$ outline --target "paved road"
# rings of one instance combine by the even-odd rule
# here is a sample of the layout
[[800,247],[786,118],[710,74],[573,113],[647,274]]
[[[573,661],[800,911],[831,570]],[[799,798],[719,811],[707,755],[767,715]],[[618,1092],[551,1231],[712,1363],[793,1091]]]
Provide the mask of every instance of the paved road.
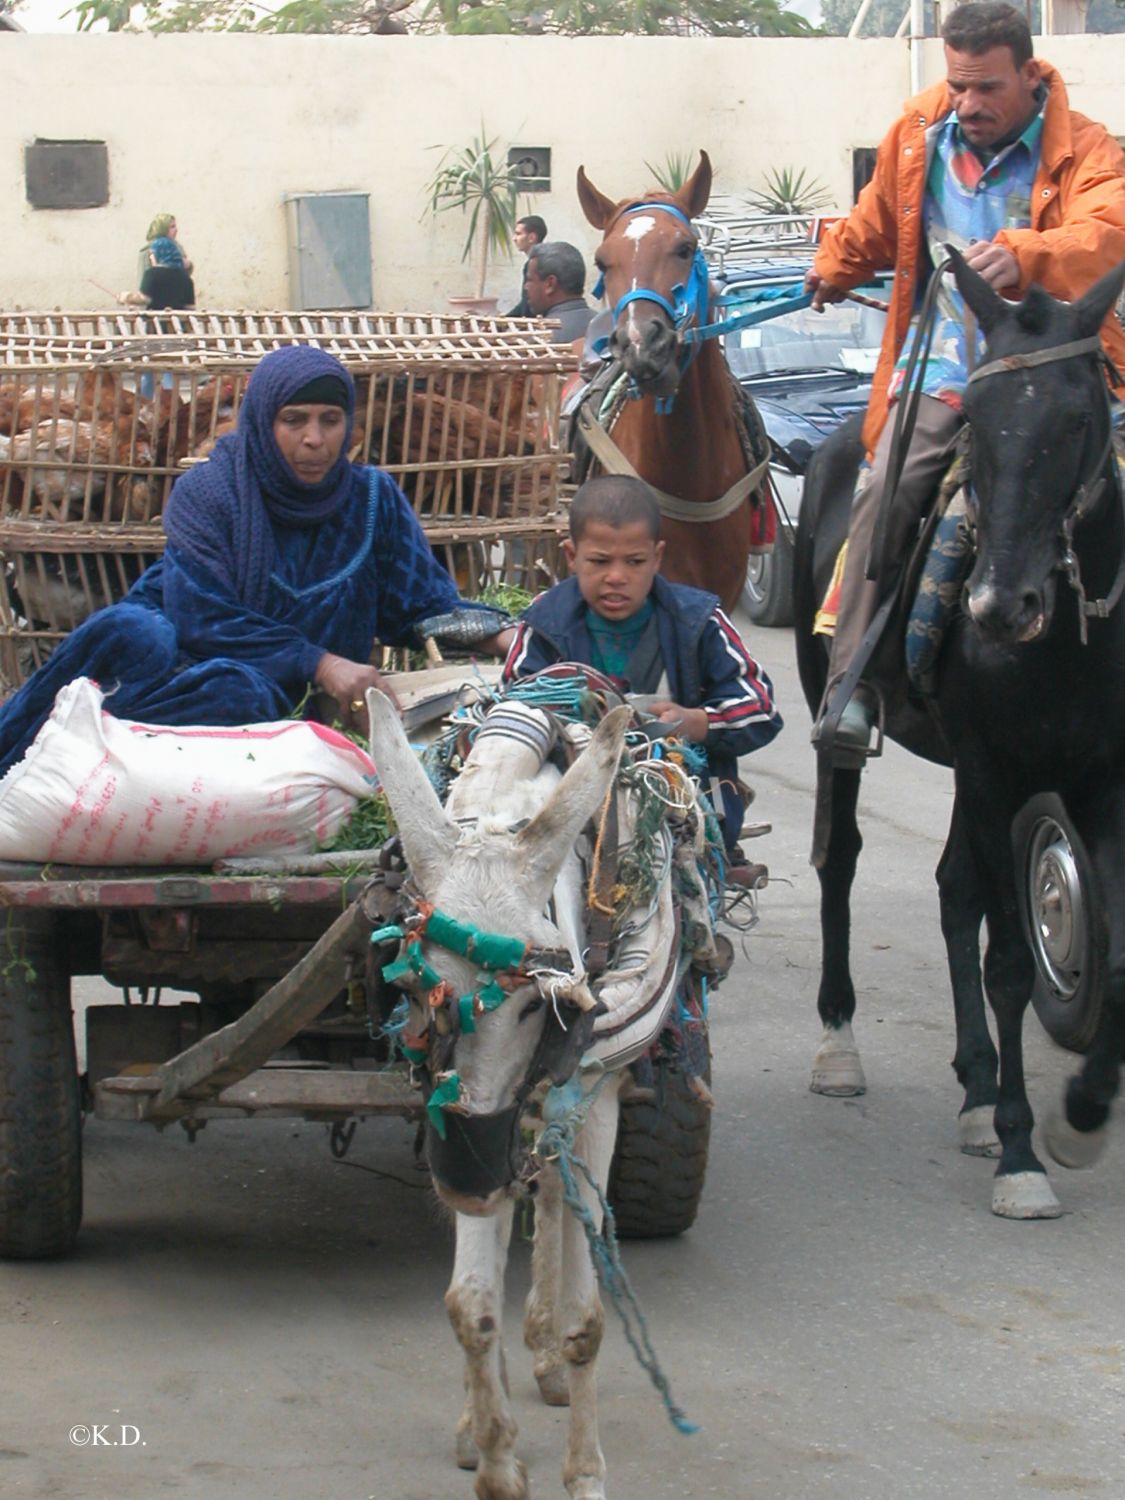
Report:
[[[627,1262],[677,1397],[704,1429],[691,1439],[676,1435],[612,1322],[602,1360],[603,1437],[614,1500],[943,1500],[1125,1495],[1125,1287],[1119,1270],[1125,1237],[1125,1148],[1120,1133],[1095,1173],[1054,1178],[1067,1213],[1056,1223],[1010,1224],[989,1214],[990,1164],[958,1154],[952,1027],[932,878],[949,806],[947,777],[894,751],[867,776],[866,853],[856,906],[855,959],[868,1096],[856,1101],[827,1101],[806,1091],[816,1032],[816,884],[807,864],[811,760],[787,632],[757,632],[753,643],[774,674],[789,723],[783,737],[748,765],[774,832],[761,846],[774,873],[758,928],[714,1009],[716,1132],[705,1202],[697,1227],[680,1241],[627,1246]],[[471,1478],[453,1469],[450,1436],[459,1405],[459,1367],[441,1303],[450,1261],[449,1235],[412,1161],[410,1133],[393,1121],[361,1128],[348,1164],[332,1162],[321,1126],[212,1124],[196,1141],[93,1121],[86,1124],[87,1212],[79,1256],[61,1265],[0,1266],[0,1496],[57,1500],[470,1500]],[[529,1257],[515,1249],[510,1305],[512,1390],[536,1497],[560,1495],[561,1413],[539,1406],[517,1333]],[[1071,1064],[1029,1023],[1030,1092],[1037,1110],[1054,1098]],[[68,1432],[101,1423],[120,1446],[72,1446]]]

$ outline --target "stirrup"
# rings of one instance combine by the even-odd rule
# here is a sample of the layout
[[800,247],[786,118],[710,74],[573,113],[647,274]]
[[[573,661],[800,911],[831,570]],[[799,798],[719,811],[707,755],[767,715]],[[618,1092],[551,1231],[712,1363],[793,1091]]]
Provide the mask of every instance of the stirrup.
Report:
[[885,707],[882,694],[877,688],[865,682],[861,686],[875,698],[871,713],[870,730],[874,731],[873,740],[870,735],[866,744],[861,745],[853,738],[839,739],[839,731],[842,720],[860,685],[858,684],[839,703],[841,679],[838,679],[831,689],[826,691],[824,704],[811,732],[811,742],[819,754],[828,755],[833,769],[855,769],[862,770],[868,760],[882,755],[885,735]]

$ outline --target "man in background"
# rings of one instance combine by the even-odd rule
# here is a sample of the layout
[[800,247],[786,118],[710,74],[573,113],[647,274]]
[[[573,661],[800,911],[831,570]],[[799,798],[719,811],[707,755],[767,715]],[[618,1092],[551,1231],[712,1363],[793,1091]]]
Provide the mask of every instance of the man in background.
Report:
[[[546,240],[547,228],[545,221],[538,215],[528,215],[517,220],[512,238],[516,249],[527,256],[533,248]],[[526,282],[529,262],[525,261],[520,299],[506,315],[513,317],[528,317],[533,316],[526,299]]]

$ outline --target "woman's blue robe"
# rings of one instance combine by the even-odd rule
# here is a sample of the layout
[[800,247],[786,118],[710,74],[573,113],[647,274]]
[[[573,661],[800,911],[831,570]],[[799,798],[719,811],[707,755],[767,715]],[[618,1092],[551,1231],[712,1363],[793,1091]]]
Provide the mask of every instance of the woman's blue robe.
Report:
[[0,711],[0,775],[21,758],[49,714],[58,690],[81,675],[95,679],[107,693],[106,708],[117,716],[166,725],[228,725],[286,718],[301,700],[324,652],[366,663],[375,640],[394,646],[416,644],[412,628],[419,620],[457,608],[462,602],[453,581],[433,556],[420,525],[399,487],[379,469],[355,469],[347,501],[328,521],[307,527],[272,524],[273,554],[264,609],[252,610],[201,562],[170,542],[162,559],[147,570],[123,601],[94,614],[75,630]]

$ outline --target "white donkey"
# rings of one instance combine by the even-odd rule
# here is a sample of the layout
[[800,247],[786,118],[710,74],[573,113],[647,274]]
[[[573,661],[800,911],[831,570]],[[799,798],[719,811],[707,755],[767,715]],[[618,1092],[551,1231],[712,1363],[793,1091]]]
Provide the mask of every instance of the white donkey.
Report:
[[[604,1005],[593,1000],[584,970],[586,892],[574,841],[607,799],[621,757],[628,711],[612,710],[564,776],[544,758],[554,731],[542,711],[505,705],[489,714],[443,809],[385,697],[370,692],[373,754],[399,829],[422,923],[417,941],[408,932],[397,969],[414,996],[405,1042],[421,1068],[429,1094],[428,1153],[437,1193],[456,1214],[456,1253],[446,1309],[466,1357],[466,1404],[456,1431],[460,1466],[477,1469],[477,1500],[527,1500],[526,1469],[513,1452],[517,1431],[507,1396],[502,1344],[503,1283],[517,1181],[531,1175],[521,1125],[548,1080],[559,1085],[573,1074],[593,1097],[575,1147],[604,1191],[615,1143],[625,1047],[603,1044],[611,1069],[595,1088],[590,1069],[576,1072]],[[523,1328],[544,1400],[571,1406],[563,1478],[570,1500],[605,1500],[605,1465],[598,1437],[595,1364],[605,1321],[583,1228],[565,1207],[558,1169],[535,1161],[538,1172],[533,1277]],[[676,919],[666,878],[657,903],[658,952],[624,976],[607,972],[597,990],[610,1015],[647,1013],[646,1037],[659,1032],[679,981]],[[594,1192],[584,1187],[585,1200],[600,1227],[600,1210]]]

